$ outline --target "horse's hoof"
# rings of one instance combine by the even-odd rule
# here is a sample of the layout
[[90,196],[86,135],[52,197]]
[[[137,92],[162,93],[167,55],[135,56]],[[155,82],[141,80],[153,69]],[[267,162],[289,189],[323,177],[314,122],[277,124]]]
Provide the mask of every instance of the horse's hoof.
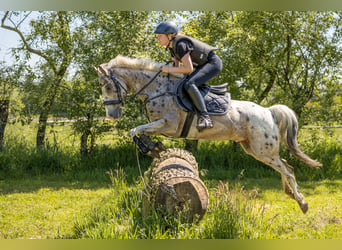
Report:
[[306,202],[301,203],[299,204],[301,209],[304,214],[306,214],[306,213],[308,210],[308,203]]

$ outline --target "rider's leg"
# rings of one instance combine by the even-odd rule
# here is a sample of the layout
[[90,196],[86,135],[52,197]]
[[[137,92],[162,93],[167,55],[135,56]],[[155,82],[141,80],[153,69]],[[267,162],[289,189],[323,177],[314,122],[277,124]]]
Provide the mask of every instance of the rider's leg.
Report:
[[212,120],[208,114],[204,100],[200,92],[195,84],[191,84],[187,83],[189,84],[185,84],[185,88],[197,110],[199,111],[199,117],[197,123],[197,128],[200,129],[208,128],[212,128],[213,126]]
[[200,116],[198,120],[198,128],[201,129],[211,127],[213,126],[212,122],[209,116],[205,106],[203,98],[199,92],[198,87],[204,84],[211,79],[216,76],[221,72],[222,68],[222,61],[215,53],[211,52],[208,57],[208,62],[203,65],[199,67],[189,75],[187,79],[187,83],[185,84],[185,88],[189,94],[195,106],[200,113]]

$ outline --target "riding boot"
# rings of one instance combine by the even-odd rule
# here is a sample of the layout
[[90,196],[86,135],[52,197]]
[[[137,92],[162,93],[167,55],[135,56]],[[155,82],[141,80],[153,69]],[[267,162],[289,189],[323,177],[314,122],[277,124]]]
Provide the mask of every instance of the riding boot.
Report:
[[187,92],[192,100],[194,105],[199,112],[199,115],[197,123],[197,128],[199,129],[212,128],[213,126],[212,120],[208,114],[203,97],[202,96],[196,85],[192,84],[188,84]]

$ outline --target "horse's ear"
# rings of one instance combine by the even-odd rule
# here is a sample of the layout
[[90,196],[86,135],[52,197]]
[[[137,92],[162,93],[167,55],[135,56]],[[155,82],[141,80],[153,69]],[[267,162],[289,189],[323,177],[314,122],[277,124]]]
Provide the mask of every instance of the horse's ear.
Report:
[[97,67],[93,65],[92,67],[94,68],[97,73],[101,73],[100,72]]
[[94,69],[99,73],[97,74],[103,74],[107,76],[109,75],[106,69],[100,65],[96,67],[94,66],[93,65]]

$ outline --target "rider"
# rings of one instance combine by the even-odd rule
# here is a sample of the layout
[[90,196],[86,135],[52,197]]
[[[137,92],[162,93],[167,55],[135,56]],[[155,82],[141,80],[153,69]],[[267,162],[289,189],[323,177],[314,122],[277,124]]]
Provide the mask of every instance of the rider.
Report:
[[173,66],[162,66],[160,71],[167,73],[174,73],[189,74],[184,85],[185,89],[189,95],[199,113],[199,117],[197,123],[197,129],[212,128],[213,126],[212,120],[208,114],[204,100],[198,88],[212,78],[218,75],[222,70],[222,61],[213,51],[217,49],[198,40],[179,33],[177,27],[174,22],[166,21],[159,24],[154,32],[157,36],[158,41],[161,46],[165,46],[170,51],[172,59],[174,63]]

